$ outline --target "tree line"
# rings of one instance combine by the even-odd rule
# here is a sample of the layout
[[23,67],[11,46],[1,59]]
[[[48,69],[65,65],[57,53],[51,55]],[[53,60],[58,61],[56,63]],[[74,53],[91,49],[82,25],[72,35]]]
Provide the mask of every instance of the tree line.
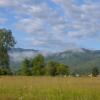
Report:
[[[41,75],[47,75],[51,76],[62,75],[69,75],[70,71],[68,66],[64,64],[54,61],[50,61],[46,62],[45,59],[46,58],[42,55],[40,54],[35,57],[36,58],[31,59],[27,59],[27,58],[23,60],[22,65],[21,63],[20,69],[17,73],[17,75],[27,75],[25,76],[34,75],[36,76]],[[4,29],[0,29],[0,75],[13,75],[13,71],[10,68],[10,59],[8,54],[8,50],[9,50],[14,47],[16,43],[15,39],[12,34],[12,31],[10,30]],[[99,71],[97,67],[94,67],[92,70],[92,76],[97,77],[95,76],[99,75]]]
[[60,75],[69,75],[69,67],[67,65],[59,63],[59,62],[54,61],[50,61],[46,62],[45,59],[46,58],[42,55],[41,54],[37,55],[35,58],[28,60],[30,59],[27,59],[23,60],[23,61],[20,68],[19,73],[20,75],[24,75],[28,76],[29,75],[33,75],[37,76],[40,75],[38,76],[43,75],[53,76]]

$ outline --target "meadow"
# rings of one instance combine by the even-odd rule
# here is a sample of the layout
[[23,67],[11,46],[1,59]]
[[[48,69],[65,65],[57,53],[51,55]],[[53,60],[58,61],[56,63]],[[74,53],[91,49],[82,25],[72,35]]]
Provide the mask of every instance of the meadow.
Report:
[[24,76],[1,76],[0,79],[0,100],[100,100],[100,79],[98,76],[97,78],[83,77],[76,78],[72,77],[67,78],[61,77],[42,77]]

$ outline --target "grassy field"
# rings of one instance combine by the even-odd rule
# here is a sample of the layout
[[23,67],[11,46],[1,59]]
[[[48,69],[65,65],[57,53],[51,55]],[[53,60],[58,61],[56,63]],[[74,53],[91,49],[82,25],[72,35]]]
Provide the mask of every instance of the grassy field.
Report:
[[52,77],[22,77],[18,76],[14,77],[6,77],[2,76],[1,78],[0,76],[0,100],[100,100],[100,78],[70,78]]

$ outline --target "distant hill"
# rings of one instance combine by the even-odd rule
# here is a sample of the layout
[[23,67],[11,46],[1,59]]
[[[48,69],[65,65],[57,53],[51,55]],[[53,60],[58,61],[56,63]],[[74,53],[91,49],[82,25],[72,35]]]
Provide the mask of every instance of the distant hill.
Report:
[[72,73],[76,72],[81,74],[85,74],[90,73],[93,67],[98,67],[100,70],[100,50],[90,50],[82,48],[78,48],[76,49],[70,49],[63,52],[53,54],[53,55],[48,56],[48,60],[53,60],[58,61],[62,63],[66,64],[70,66],[71,72],[74,72]]
[[53,60],[58,61],[62,63],[66,64],[70,66],[71,72],[75,72],[85,74],[91,72],[91,69],[96,66],[97,67],[100,69],[100,50],[90,50],[82,48],[77,48],[69,49],[63,52],[53,53],[46,52],[37,50],[30,49],[14,48],[15,49],[11,49],[9,52],[11,65],[14,70],[17,69],[19,69],[17,68],[21,65],[20,64],[24,58],[32,58],[36,56],[38,54],[42,54],[46,56],[46,60],[48,61],[49,60]]

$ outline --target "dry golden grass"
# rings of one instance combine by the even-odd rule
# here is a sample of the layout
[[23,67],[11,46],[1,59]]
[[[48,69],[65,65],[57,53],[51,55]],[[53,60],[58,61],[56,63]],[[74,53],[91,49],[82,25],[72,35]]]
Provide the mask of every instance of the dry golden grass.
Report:
[[100,78],[90,78],[86,77],[78,78],[72,78],[54,77],[35,77],[19,76],[13,77],[15,76],[9,77],[11,76],[7,77],[3,76],[1,77],[0,78],[0,100],[100,100]]

